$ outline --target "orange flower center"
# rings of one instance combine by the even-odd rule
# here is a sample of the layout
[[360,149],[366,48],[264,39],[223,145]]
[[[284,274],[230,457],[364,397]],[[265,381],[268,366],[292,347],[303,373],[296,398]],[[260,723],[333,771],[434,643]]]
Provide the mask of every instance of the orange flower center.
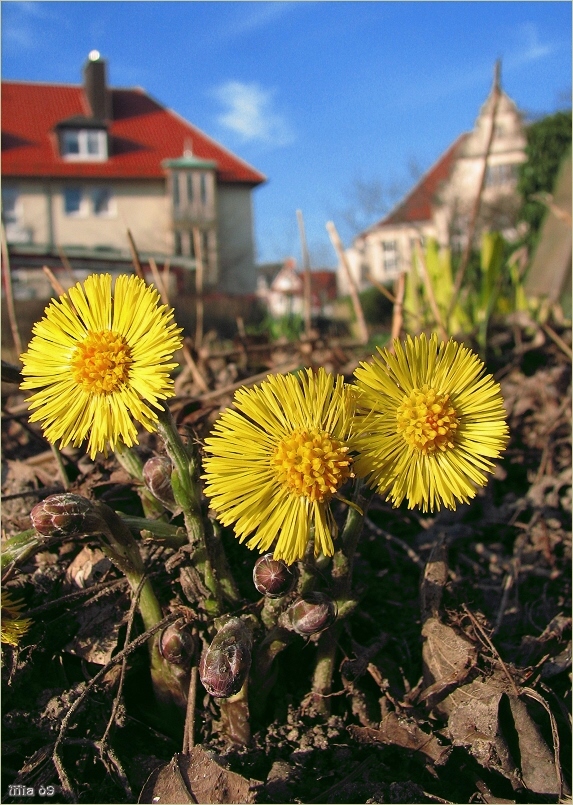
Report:
[[113,392],[127,382],[129,377],[129,369],[132,362],[131,351],[123,336],[110,330],[95,332],[90,332],[84,341],[76,346],[71,360],[72,374],[75,381],[87,392],[102,394]]
[[314,430],[310,431],[297,429],[287,438],[280,442],[271,459],[271,465],[277,473],[278,480],[297,496],[305,496],[311,501],[328,501],[349,477],[355,477],[351,470],[352,459],[347,455],[349,448],[325,432]]
[[409,395],[405,396],[397,411],[397,432],[402,434],[405,440],[411,447],[415,448],[425,455],[433,453],[437,450],[443,451],[454,447],[454,436],[459,423],[455,410],[450,403],[448,394],[440,394],[425,384],[421,389],[414,388]]

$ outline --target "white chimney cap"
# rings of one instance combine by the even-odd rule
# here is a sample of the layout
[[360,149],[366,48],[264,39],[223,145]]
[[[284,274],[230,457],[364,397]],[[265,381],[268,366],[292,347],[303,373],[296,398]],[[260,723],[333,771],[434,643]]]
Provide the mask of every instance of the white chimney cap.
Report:
[[88,59],[91,61],[96,61],[100,59],[100,52],[97,50],[91,50],[88,55]]

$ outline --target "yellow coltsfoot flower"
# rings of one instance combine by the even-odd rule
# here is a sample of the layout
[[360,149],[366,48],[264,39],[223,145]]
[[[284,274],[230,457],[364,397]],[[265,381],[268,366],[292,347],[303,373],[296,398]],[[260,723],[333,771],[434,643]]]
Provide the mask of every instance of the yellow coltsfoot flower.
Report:
[[26,633],[32,624],[31,619],[20,617],[24,606],[23,602],[19,600],[14,600],[9,593],[2,591],[0,596],[1,600],[1,630],[0,639],[2,643],[17,646],[19,641]]
[[328,504],[348,478],[353,477],[351,431],[354,409],[355,390],[344,383],[342,375],[335,379],[321,368],[316,374],[309,368],[297,375],[269,375],[268,380],[255,387],[236,391],[234,403],[235,409],[224,412],[214,425],[213,436],[206,439],[205,478],[207,482],[205,492],[223,524],[234,524],[235,533],[242,542],[251,534],[247,546],[265,553],[275,543],[274,558],[290,564],[304,557],[313,523],[315,535],[315,554],[333,555],[336,525]]
[[136,276],[121,275],[117,278],[112,296],[112,277],[108,274],[93,274],[47,306],[43,319],[35,324],[28,351],[21,355],[23,381],[21,389],[41,389],[29,398],[30,421],[40,421],[46,437],[52,444],[59,440],[61,448],[70,443],[78,447],[87,437],[89,454],[93,459],[97,452],[137,443],[136,421],[149,431],[156,429],[158,402],[173,395],[173,381],[168,374],[177,364],[171,362],[175,351],[181,347],[181,331],[172,321],[173,311],[158,303],[160,294]]
[[423,334],[413,339],[409,336],[404,345],[395,340],[395,356],[385,349],[369,363],[362,363],[355,373],[360,394],[356,422],[358,456],[355,462],[356,473],[368,477],[369,484],[398,507],[406,498],[409,508],[421,507],[424,512],[438,510],[443,506],[454,510],[458,501],[467,502],[475,496],[477,488],[487,483],[487,474],[494,471],[493,459],[498,458],[507,445],[509,435],[500,387],[491,375],[486,375],[484,364],[471,350],[453,341],[439,343],[435,334],[429,340]]

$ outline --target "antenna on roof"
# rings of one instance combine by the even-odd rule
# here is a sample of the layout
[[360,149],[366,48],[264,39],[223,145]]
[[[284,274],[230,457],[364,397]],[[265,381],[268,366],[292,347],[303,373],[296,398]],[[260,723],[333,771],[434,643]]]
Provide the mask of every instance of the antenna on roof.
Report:
[[192,143],[192,142],[191,138],[186,138],[184,144],[183,156],[185,157],[189,157],[193,156]]

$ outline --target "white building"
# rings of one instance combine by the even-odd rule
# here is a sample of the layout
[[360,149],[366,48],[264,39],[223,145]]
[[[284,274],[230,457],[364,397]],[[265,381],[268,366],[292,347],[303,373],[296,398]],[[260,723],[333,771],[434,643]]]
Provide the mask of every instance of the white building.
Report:
[[[520,201],[517,192],[517,168],[526,158],[525,152],[526,140],[523,122],[515,104],[501,89],[499,82],[498,69],[491,92],[481,109],[472,132],[462,134],[426,173],[407,196],[385,217],[358,235],[346,253],[352,276],[359,290],[368,287],[368,274],[381,283],[392,282],[401,272],[409,270],[417,240],[434,237],[440,245],[460,250],[464,247],[471,211],[477,196],[487,154],[485,178],[476,233],[492,228],[501,231],[508,240],[516,237],[515,220]],[[348,294],[346,273],[338,267],[338,286],[340,295]],[[495,120],[491,115],[496,103]]]

